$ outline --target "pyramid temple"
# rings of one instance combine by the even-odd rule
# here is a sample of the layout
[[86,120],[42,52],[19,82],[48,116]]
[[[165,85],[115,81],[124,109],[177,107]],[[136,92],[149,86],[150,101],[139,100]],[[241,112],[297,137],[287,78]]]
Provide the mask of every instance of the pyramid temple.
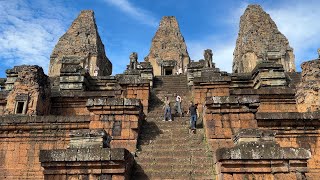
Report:
[[[301,66],[303,72],[296,72],[294,51],[288,40],[277,28],[276,24],[260,5],[249,5],[240,19],[239,31],[233,56],[233,73],[228,73],[220,70],[213,61],[213,49],[203,49],[203,60],[191,60],[176,18],[172,16],[163,17],[152,41],[149,53],[142,62],[138,62],[138,52],[128,53],[128,65],[122,74],[112,75],[112,63],[107,57],[95,20],[94,11],[86,10],[81,12],[55,46],[50,57],[50,68],[47,76],[41,66],[33,65],[14,66],[6,71],[6,78],[0,78],[0,179],[86,179],[95,180],[110,179],[114,180],[177,179],[210,179],[225,180],[274,179],[315,180],[320,178],[320,80],[320,49],[313,60],[304,61]],[[191,101],[197,108],[197,117],[196,130],[190,129],[190,115],[188,111]],[[163,117],[165,97],[171,106],[170,119]],[[176,94],[182,98],[180,114],[176,105]]]

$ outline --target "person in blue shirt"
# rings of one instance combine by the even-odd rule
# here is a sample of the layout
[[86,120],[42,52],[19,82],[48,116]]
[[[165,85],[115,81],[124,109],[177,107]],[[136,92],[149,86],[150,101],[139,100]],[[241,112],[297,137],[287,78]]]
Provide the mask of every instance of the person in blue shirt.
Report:
[[190,113],[191,117],[190,115],[190,128],[194,134],[196,129],[197,113],[197,106],[195,105],[194,104],[192,101],[190,101],[190,105],[188,111],[187,115],[188,114]]

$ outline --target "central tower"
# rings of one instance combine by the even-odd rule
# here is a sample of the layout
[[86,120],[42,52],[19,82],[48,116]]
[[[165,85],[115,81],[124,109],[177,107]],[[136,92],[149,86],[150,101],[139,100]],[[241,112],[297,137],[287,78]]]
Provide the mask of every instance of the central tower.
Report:
[[190,59],[184,39],[182,35],[177,21],[174,16],[164,16],[161,21],[158,29],[155,35],[152,40],[150,51],[148,55],[145,59],[145,61],[149,61],[153,67],[154,75],[170,75],[176,73],[180,68],[183,72],[191,60]]

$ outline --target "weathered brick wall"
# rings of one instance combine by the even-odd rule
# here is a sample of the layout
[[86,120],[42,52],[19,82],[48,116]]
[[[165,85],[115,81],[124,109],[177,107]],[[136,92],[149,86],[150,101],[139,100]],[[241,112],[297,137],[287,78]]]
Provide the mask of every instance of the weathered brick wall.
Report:
[[146,115],[148,113],[149,99],[150,86],[147,84],[140,86],[128,86],[126,87],[126,91],[124,93],[124,98],[133,98],[138,99],[140,100],[143,107],[143,111]]
[[283,87],[279,88],[275,87],[273,88],[249,89],[234,89],[230,90],[230,94],[237,96],[248,96],[255,95],[259,96],[260,102],[260,104],[258,108],[258,112],[297,112],[297,106],[295,102],[295,90],[291,88],[287,87]]
[[41,167],[39,160],[39,154],[40,150],[61,149],[66,148],[69,143],[69,139],[68,135],[70,130],[79,129],[85,129],[89,128],[90,120],[88,116],[67,116],[69,117],[61,116],[1,116],[0,121],[0,179],[43,179],[43,170]]
[[206,109],[204,117],[204,126],[207,140],[211,149],[215,152],[219,148],[225,147],[229,147],[233,145],[232,140],[232,136],[236,133],[241,129],[246,128],[252,128],[257,127],[257,123],[255,119],[255,113],[259,104],[258,96],[254,95],[253,96],[241,97],[233,96],[229,96],[208,98],[206,102]]
[[140,100],[143,108],[143,112],[146,114],[148,113],[149,97],[149,84],[145,84],[141,86],[125,86],[123,90],[115,90],[93,91],[84,91],[80,92],[72,91],[61,91],[53,93],[51,100],[51,114],[56,115],[89,115],[90,113],[87,108],[86,105],[87,100],[91,98],[130,98],[135,98]]
[[85,130],[75,130],[70,132],[70,142],[67,149],[40,150],[40,161],[43,168],[44,179],[89,179],[93,180],[110,179],[122,180],[126,179],[130,179],[134,159],[131,153],[127,150],[123,148],[110,148],[110,144],[111,136],[101,129],[92,130],[89,129]]
[[[10,87],[10,91],[6,98],[7,102],[6,107],[5,114],[16,114],[39,115],[45,115],[49,114],[50,102],[50,83],[48,77],[44,73],[42,68],[38,66],[31,66],[23,65],[21,66],[16,66],[12,69],[7,70],[8,77],[13,74],[16,76],[14,83]],[[19,106],[21,103],[22,107],[20,109]]]
[[96,98],[94,99],[89,99],[87,103],[88,108],[91,116],[90,129],[103,129],[112,136],[112,140],[111,145],[112,148],[127,148],[130,152],[134,152],[136,149],[137,142],[141,121],[143,117],[141,105],[139,100],[135,99],[109,98]]
[[[58,90],[53,91],[51,98],[52,103],[51,108],[51,114],[58,115],[88,115],[89,113],[85,104],[89,98],[135,98],[140,100],[143,106],[143,111],[146,115],[148,112],[149,94],[150,88],[150,84],[149,80],[142,79],[140,76],[132,75],[119,75],[117,76],[106,76],[86,77],[88,81],[87,85],[86,90],[62,89],[58,87]],[[65,83],[68,84],[68,82]]]
[[[233,147],[232,137],[241,129],[251,128],[276,130],[275,141],[282,147],[304,148],[311,152],[311,158],[306,163],[308,170],[303,176],[309,179],[317,179],[320,173],[319,162],[320,162],[319,147],[319,115],[315,113],[309,115],[298,113],[298,110],[295,97],[295,88],[290,86],[274,87],[262,87],[258,89],[253,89],[249,75],[233,76],[230,85],[220,83],[204,82],[196,83],[193,90],[195,102],[199,104],[205,104],[203,116],[205,132],[208,143],[214,152],[220,148]],[[223,179],[269,178],[300,179],[295,173],[282,172],[274,173],[263,171],[256,169],[259,173],[254,173],[255,169],[247,167],[247,172],[239,173],[238,171],[230,173],[236,169],[231,169],[230,172],[224,174]],[[241,161],[225,162],[226,167],[238,167],[248,166],[252,167],[256,164],[267,167],[274,162],[269,160],[263,161],[244,164]],[[282,162],[282,168],[289,169],[297,162],[291,161],[286,162]],[[258,114],[265,114],[265,120]],[[252,101],[254,96],[257,101]],[[284,114],[291,114],[289,117]]]
[[192,94],[194,101],[194,103],[198,105],[197,107],[200,114],[202,114],[206,99],[208,97],[219,96],[217,97],[224,96],[228,96],[230,95],[229,90],[230,92],[230,84],[226,82],[215,82],[213,83],[207,83],[203,85],[199,84],[200,85],[193,86],[192,90]]
[[306,173],[307,179],[318,179],[320,172],[320,166],[319,168],[320,158],[320,113],[304,113],[292,112],[290,113],[257,113],[256,117],[259,129],[260,128],[273,130],[277,132],[276,140],[280,145],[282,147],[289,147],[304,148],[310,151],[312,156],[308,161],[309,172]]
[[301,82],[297,85],[297,89],[296,96],[297,100],[298,108],[300,112],[309,112],[320,111],[320,58],[318,58],[318,59],[306,62],[305,62],[301,65],[302,71],[302,77]]
[[216,156],[217,160],[216,167],[217,174],[216,179],[220,180],[249,179],[278,179],[280,178],[297,180],[306,179],[306,172],[308,172],[307,161],[311,156],[311,154],[309,150],[303,148],[285,147],[281,147],[275,140],[275,131],[255,129],[247,128],[249,129],[242,129],[236,133],[233,138],[234,146],[227,148],[221,148],[216,151]]

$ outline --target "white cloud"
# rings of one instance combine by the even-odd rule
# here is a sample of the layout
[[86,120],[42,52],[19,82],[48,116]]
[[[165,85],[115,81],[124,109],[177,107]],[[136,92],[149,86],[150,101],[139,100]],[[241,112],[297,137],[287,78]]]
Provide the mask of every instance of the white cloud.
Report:
[[[264,10],[268,13],[275,22],[280,30],[289,40],[291,47],[293,47],[296,58],[296,62],[297,70],[300,71],[300,65],[302,61],[317,58],[316,49],[320,47],[320,23],[318,23],[318,17],[320,17],[320,12],[318,9],[320,6],[320,1],[311,1],[307,3],[301,1],[289,2],[286,1],[282,4],[278,4],[273,7],[263,6]],[[229,36],[217,38],[213,36],[221,36],[221,33],[217,34],[209,34],[206,38],[194,40],[191,40],[187,43],[190,56],[192,59],[197,60],[203,58],[203,50],[209,48],[213,49],[213,59],[215,62],[217,67],[222,70],[232,72],[233,51],[235,47],[240,18],[244,11],[248,3],[241,3],[243,4],[232,12],[226,14],[226,19],[219,23],[229,26],[228,31]]]
[[133,18],[139,21],[140,23],[149,25],[154,27],[157,26],[158,23],[156,19],[152,16],[150,12],[141,8],[137,7],[131,3],[127,0],[103,0],[107,3],[117,7],[122,11]]
[[59,37],[64,33],[68,25],[66,20],[68,17],[66,9],[58,3],[53,3],[46,0],[42,1],[29,3],[28,1],[18,0],[14,0],[12,1],[0,1],[0,53],[2,62],[1,71],[5,71],[2,68],[9,68],[15,65],[28,64],[32,65],[36,64],[42,66],[45,72],[48,72],[49,57],[54,46],[57,42]]
[[203,59],[203,51],[206,49],[212,49],[213,53],[213,61],[218,69],[219,67],[221,71],[232,72],[233,52],[235,48],[240,18],[246,8],[249,3],[243,2],[236,8],[230,8],[232,9],[229,13],[227,11],[225,15],[226,18],[222,20],[214,20],[219,22],[221,24],[221,28],[217,34],[212,33],[206,36],[205,38],[187,41],[189,55],[191,59],[196,60]]
[[288,3],[279,7],[270,8],[266,8],[267,13],[269,13],[272,18],[276,23],[280,31],[288,38],[290,45],[294,48],[294,52],[296,56],[296,63],[297,67],[301,65],[299,64],[303,61],[316,58],[317,54],[316,50],[320,45],[320,25],[319,21],[320,13],[319,9],[320,5],[320,1],[309,1],[306,3],[303,1],[297,1],[295,2]]

